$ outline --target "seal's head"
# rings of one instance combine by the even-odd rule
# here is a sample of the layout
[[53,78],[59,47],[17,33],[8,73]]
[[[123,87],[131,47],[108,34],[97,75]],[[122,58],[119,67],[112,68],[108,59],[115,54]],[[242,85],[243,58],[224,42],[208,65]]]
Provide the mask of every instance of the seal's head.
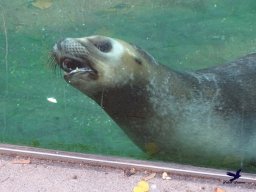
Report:
[[149,103],[151,94],[148,90],[148,86],[154,77],[152,73],[162,74],[157,63],[154,58],[140,48],[124,41],[102,36],[93,36],[81,38],[67,38],[55,44],[52,53],[57,65],[65,72],[64,77],[67,82],[91,98],[103,108],[112,118],[133,140],[136,143],[143,148],[149,143],[151,143],[152,131],[142,131],[148,127],[146,125],[153,113],[152,105]]
[[129,84],[134,84],[139,81],[145,81],[147,76],[148,71],[145,65],[149,63],[148,60],[155,62],[153,58],[141,49],[133,45],[123,41],[103,36],[89,36],[91,37],[77,38],[67,38],[55,44],[53,49],[52,54],[56,62],[65,72],[64,77],[67,82],[89,96],[90,96],[104,89],[120,87]]

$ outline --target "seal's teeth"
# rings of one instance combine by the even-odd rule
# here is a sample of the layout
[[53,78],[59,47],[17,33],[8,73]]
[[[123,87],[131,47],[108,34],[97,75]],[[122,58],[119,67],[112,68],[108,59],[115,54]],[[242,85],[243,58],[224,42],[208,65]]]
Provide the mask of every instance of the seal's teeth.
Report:
[[93,72],[93,70],[89,68],[77,68],[74,70],[72,70],[68,73],[71,74],[79,72],[81,73],[82,72]]

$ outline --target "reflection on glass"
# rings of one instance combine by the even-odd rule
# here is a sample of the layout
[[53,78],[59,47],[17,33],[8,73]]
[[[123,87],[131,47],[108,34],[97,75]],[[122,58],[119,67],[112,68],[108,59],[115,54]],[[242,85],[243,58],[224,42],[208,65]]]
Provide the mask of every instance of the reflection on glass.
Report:
[[[2,0],[0,4],[1,18],[0,53],[1,75],[0,110],[1,142],[15,144],[99,154],[125,156],[146,159],[157,159],[200,166],[230,168],[241,168],[246,171],[255,172],[255,112],[256,108],[255,97],[255,54],[246,55],[255,51],[255,30],[256,26],[253,22],[255,2],[251,0],[246,2],[232,1],[232,7],[228,1],[146,1],[126,1],[122,3],[114,0],[110,1],[43,1],[23,2]],[[86,39],[74,39],[69,37],[84,37],[96,34],[112,37],[110,38],[97,36]],[[65,79],[68,83],[63,81],[61,68],[66,72]],[[54,63],[55,71],[46,65]],[[50,57],[52,49],[54,58]],[[85,79],[84,84],[78,82]],[[143,50],[148,51],[153,57]]]

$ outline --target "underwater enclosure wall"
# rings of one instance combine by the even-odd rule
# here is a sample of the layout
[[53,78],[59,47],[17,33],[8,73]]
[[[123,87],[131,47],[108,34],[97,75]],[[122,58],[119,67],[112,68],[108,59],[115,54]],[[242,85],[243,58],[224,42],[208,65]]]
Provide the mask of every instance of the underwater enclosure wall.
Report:
[[[181,139],[190,143],[181,148],[182,141],[174,137],[171,150],[166,153],[157,153],[163,148],[168,149],[162,142],[160,147],[156,142],[149,140],[144,149],[139,145],[135,144],[139,138],[144,139],[147,134],[144,129],[133,141],[120,127],[122,127],[93,100],[70,85],[63,78],[63,72],[51,56],[54,44],[68,37],[73,38],[100,35],[120,39],[136,45],[153,56],[155,61],[175,71],[194,71],[230,62],[256,51],[256,26],[255,22],[256,10],[256,2],[252,0],[243,1],[233,0],[222,1],[218,0],[169,0],[149,1],[137,0],[122,1],[112,0],[76,0],[72,1],[64,0],[25,0],[15,1],[1,0],[0,5],[0,136],[0,142],[3,143],[76,152],[129,157],[139,159],[156,160],[208,167],[235,169],[242,167],[244,171],[255,173],[256,169],[256,124],[256,101],[251,101],[249,110],[238,111],[238,116],[232,122],[231,127],[227,128],[224,120],[217,118],[212,114],[206,117],[203,112],[205,108],[197,108],[197,102],[191,110],[193,114],[200,114],[193,117],[195,124],[175,118],[172,122],[182,121],[182,127],[199,125],[200,129],[194,129],[190,132],[176,130],[175,133],[182,134]],[[210,153],[214,150],[209,144],[219,147],[219,151],[212,153],[212,157],[206,157],[198,155],[190,157],[189,150],[182,149],[195,144],[198,148]],[[242,88],[229,95],[237,94],[243,99],[245,94],[254,96],[256,89],[246,93]],[[164,96],[160,101],[166,100],[159,110],[164,111],[168,108],[171,101]],[[205,129],[209,122],[213,125],[218,125],[217,132]],[[235,142],[225,143],[225,138],[229,138],[231,134]],[[249,70],[247,76],[254,75],[256,71]],[[203,119],[209,118],[207,122],[201,123],[199,116]],[[174,131],[166,125],[166,133]],[[230,104],[230,110],[240,102]],[[156,121],[148,117],[148,122],[152,124]],[[247,78],[248,82],[254,83],[254,79]],[[170,116],[163,115],[163,122]],[[179,85],[178,90],[187,88]],[[202,132],[197,132],[203,129],[208,131]],[[232,125],[238,125],[237,129]],[[124,103],[128,101],[119,100]],[[231,146],[226,148],[222,146]]]

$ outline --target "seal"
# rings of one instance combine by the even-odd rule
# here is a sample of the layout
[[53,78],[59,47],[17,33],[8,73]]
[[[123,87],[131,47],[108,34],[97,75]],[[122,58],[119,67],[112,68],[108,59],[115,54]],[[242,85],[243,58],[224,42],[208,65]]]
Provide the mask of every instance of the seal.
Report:
[[121,40],[102,36],[91,36],[82,38],[67,38],[56,43],[53,48],[52,55],[55,61],[55,65],[60,67],[64,72],[64,79],[71,85],[98,103],[108,114],[139,147],[151,155],[156,155],[165,159],[179,159],[183,162],[196,164],[209,161],[213,159],[222,160],[229,156],[240,158],[256,158],[256,142],[256,54],[253,53],[226,64],[200,70],[184,72],[173,70],[159,63],[149,54],[139,47]]

